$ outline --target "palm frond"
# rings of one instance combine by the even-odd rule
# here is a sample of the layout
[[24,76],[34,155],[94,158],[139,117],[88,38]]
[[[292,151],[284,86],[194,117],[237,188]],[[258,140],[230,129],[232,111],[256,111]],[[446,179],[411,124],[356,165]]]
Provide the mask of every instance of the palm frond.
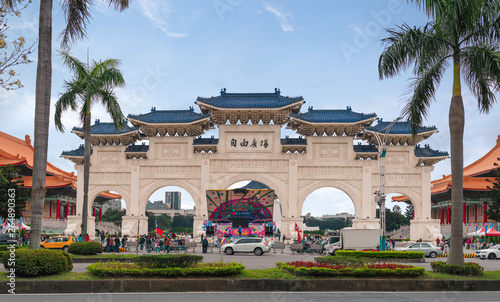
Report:
[[130,1],[128,0],[108,0],[109,6],[111,6],[113,5],[116,10],[123,11],[127,8],[129,7]]
[[86,27],[91,17],[90,10],[90,6],[93,4],[91,0],[63,0],[62,5],[66,22],[66,28],[62,32],[60,36],[61,40],[61,45],[63,48],[67,48],[73,43],[79,39],[86,37]]
[[423,119],[427,117],[431,101],[434,99],[436,90],[448,64],[448,60],[444,59],[436,62],[434,65],[415,77],[408,87],[408,92],[411,96],[408,100],[401,114],[406,117],[410,124],[413,136],[417,133],[418,127],[422,125]]
[[[438,54],[445,54],[450,47],[448,42],[440,33],[435,31],[433,22],[426,25],[426,26],[418,28],[411,28],[406,23],[394,30],[388,28],[389,37],[382,40],[383,44],[385,44],[385,48],[379,59],[379,64],[378,66],[380,79],[393,77],[404,71],[416,60],[420,60],[424,69],[427,58],[432,62],[437,60],[429,57],[434,57]],[[414,74],[420,73],[420,69],[416,68]]]
[[62,118],[62,114],[66,111],[70,109],[72,110],[76,110],[77,108],[76,100],[77,94],[75,90],[69,90],[60,96],[60,97],[57,102],[56,100],[55,109],[55,126],[58,131],[63,132],[64,132],[64,125],[63,125],[61,120]]
[[106,107],[107,112],[111,115],[113,122],[118,129],[122,129],[124,124],[125,118],[125,117],[122,112],[119,104],[115,94],[110,90],[101,90],[99,93],[101,100],[102,105]]
[[70,70],[74,71],[77,78],[83,77],[87,77],[88,73],[86,64],[74,57],[67,51],[60,51],[59,54],[63,61],[63,64],[70,68]]
[[495,45],[483,46],[481,45],[468,47],[461,52],[461,63],[464,79],[470,89],[478,101],[479,110],[482,112],[488,113],[491,107],[496,101],[495,93],[499,91],[500,87],[500,52],[497,51],[499,44]]

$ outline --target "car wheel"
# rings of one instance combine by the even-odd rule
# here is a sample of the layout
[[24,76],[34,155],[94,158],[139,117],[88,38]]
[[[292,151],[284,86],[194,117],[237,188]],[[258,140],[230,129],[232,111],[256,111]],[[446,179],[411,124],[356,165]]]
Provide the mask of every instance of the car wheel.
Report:
[[261,256],[263,254],[263,250],[260,248],[255,248],[254,253],[256,254],[254,255]]
[[226,255],[232,255],[234,254],[234,250],[230,247],[227,247],[224,252],[225,252]]
[[494,253],[490,253],[488,256],[488,259],[491,260],[495,260],[496,259],[496,255]]
[[64,246],[63,249],[64,252],[68,252],[68,246]]
[[430,252],[429,257],[432,258],[436,258],[437,257],[437,253],[435,252]]

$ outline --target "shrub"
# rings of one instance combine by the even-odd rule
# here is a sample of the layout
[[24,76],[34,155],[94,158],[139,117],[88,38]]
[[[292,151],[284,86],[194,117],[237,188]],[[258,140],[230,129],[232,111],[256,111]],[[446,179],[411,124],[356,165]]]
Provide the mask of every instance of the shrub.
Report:
[[392,276],[407,277],[413,277],[422,275],[426,268],[395,264],[374,264],[357,267],[348,267],[341,265],[328,265],[324,263],[320,263],[297,261],[296,262],[286,263],[277,263],[277,267],[288,271],[295,275],[302,276],[323,276],[321,277],[330,276],[341,276],[364,277]]
[[244,266],[238,263],[218,263],[214,264],[204,263],[198,264],[192,267],[145,268],[140,266],[137,264],[113,262],[101,263],[100,262],[88,266],[87,269],[91,274],[99,276],[124,276],[145,277],[149,276],[154,277],[160,276],[165,277],[202,276],[227,276],[240,274],[244,270]]
[[400,251],[366,251],[344,250],[339,250],[335,252],[337,256],[353,257],[358,258],[370,258],[383,259],[394,258],[413,259],[417,259],[424,258],[424,252]]
[[141,256],[133,258],[133,262],[143,267],[150,268],[168,268],[177,267],[182,268],[191,267],[195,265],[203,260],[203,256],[197,255],[191,255],[188,254],[184,255],[161,255]]
[[22,250],[15,250],[15,261],[9,261],[11,253],[4,253],[2,257],[2,261],[5,268],[6,269],[14,268],[16,271],[16,275],[28,277],[51,275],[67,271],[71,271],[73,267],[73,263],[69,255],[63,251],[43,249],[37,250],[22,249]]
[[[0,245],[0,251],[7,251],[8,249],[9,246],[10,248],[10,245]],[[14,245],[15,249],[21,248],[21,246],[15,245],[15,247]]]
[[80,255],[95,255],[103,252],[103,246],[98,242],[89,241],[87,242],[76,242],[71,244],[68,249],[68,252],[73,254]]
[[374,261],[366,259],[352,257],[338,256],[327,256],[325,257],[316,257],[314,258],[316,262],[321,263],[325,263],[331,265],[343,265],[351,267],[355,267],[362,266],[369,263],[373,263]]
[[431,262],[431,266],[434,272],[436,272],[454,275],[473,276],[479,276],[483,275],[484,268],[476,263],[465,263],[465,266],[448,264],[442,261],[437,261],[435,262]]

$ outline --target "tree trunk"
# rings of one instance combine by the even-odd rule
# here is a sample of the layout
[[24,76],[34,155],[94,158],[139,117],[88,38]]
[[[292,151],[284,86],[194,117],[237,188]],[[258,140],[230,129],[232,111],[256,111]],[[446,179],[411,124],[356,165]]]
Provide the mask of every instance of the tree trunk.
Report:
[[84,189],[83,187],[84,193],[83,199],[82,222],[82,231],[81,238],[82,236],[82,241],[86,241],[86,236],[88,233],[87,227],[88,207],[88,199],[89,177],[90,162],[91,150],[91,137],[90,132],[91,124],[90,122],[91,118],[90,114],[85,116],[84,133],[84,139],[85,143],[84,150]]
[[462,220],[463,210],[463,138],[465,119],[463,100],[461,95],[453,95],[451,102],[449,114],[450,142],[451,161],[452,185],[451,199],[452,203],[451,212],[452,212],[451,223],[450,251],[447,262],[449,264],[460,265],[464,265],[463,246],[463,224]]
[[39,28],[38,56],[36,82],[35,101],[34,142],[34,151],[32,181],[32,192],[31,199],[32,209],[31,230],[29,244],[29,249],[39,249],[42,225],[42,217],[44,206],[46,191],[46,174],[50,111],[51,81],[52,69],[51,58],[52,36],[52,0],[41,0],[40,5]]

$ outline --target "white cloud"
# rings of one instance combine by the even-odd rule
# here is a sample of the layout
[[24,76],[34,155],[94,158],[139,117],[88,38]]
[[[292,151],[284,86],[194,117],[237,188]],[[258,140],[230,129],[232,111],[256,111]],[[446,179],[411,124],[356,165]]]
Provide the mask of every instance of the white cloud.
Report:
[[266,11],[267,11],[271,13],[276,17],[277,17],[280,22],[280,26],[282,30],[286,32],[290,31],[294,31],[294,27],[291,23],[292,15],[291,13],[285,13],[275,8],[269,4],[265,2],[263,2]]
[[182,38],[187,36],[188,34],[187,32],[181,33],[173,32],[168,29],[168,24],[166,21],[166,16],[172,12],[169,8],[168,1],[162,0],[139,0],[140,8],[143,15],[150,20],[153,25],[163,31],[168,37],[177,38]]

